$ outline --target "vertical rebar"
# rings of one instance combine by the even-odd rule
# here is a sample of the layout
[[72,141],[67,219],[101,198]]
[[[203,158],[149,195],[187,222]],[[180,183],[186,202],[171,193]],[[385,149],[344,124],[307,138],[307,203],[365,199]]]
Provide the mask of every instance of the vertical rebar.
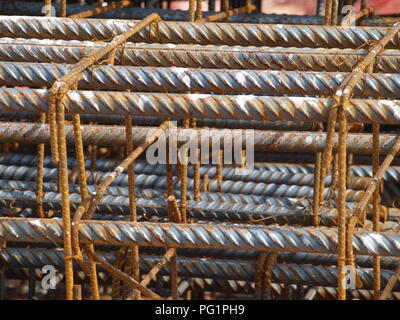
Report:
[[62,17],[66,17],[67,13],[67,5],[66,0],[61,0],[60,5],[60,16]]
[[325,3],[325,12],[324,21],[324,25],[331,25],[332,13],[332,4],[333,0],[326,0]]
[[201,19],[202,19],[202,0],[196,0],[196,13],[195,11],[196,16],[195,18],[196,20]]
[[[379,132],[380,128],[379,124],[374,123],[372,126],[373,130],[373,153],[372,157],[373,167],[373,177],[377,174],[379,167],[380,148],[379,141]],[[373,280],[374,298],[377,299],[379,298],[381,288],[380,269],[380,257],[374,255],[373,260],[373,269],[374,275]],[[379,196],[380,189],[381,188],[377,187],[374,192],[372,200],[373,227],[373,232],[380,232],[379,219],[379,208],[378,210],[379,203]]]
[[74,300],[82,300],[82,289],[81,285],[74,285],[73,290]]
[[319,200],[321,196],[320,193],[321,192],[320,185],[322,158],[322,153],[317,151],[316,156],[315,162],[314,179],[314,184],[313,189],[314,187],[313,194],[314,192],[313,201],[313,227],[317,227],[319,223]]
[[171,158],[170,153],[169,141],[168,139],[166,154],[166,173],[167,191],[167,195],[168,197],[173,196],[174,192],[173,185],[173,173],[171,161],[170,156]]
[[[177,257],[177,253],[176,249],[173,249],[173,254],[170,261],[171,267],[170,277],[171,281],[171,296],[173,300],[178,300],[179,298],[178,288]],[[170,215],[170,221],[172,221],[176,223],[181,223],[182,219],[175,197],[171,194],[168,198],[168,204]]]
[[347,135],[347,123],[344,106],[339,109],[338,121],[339,119],[339,131],[338,154],[338,169],[339,173],[338,180],[338,203],[337,207],[338,211],[338,300],[346,300],[346,280],[345,269],[346,265],[345,261],[346,255],[346,187],[346,169]]
[[221,0],[221,11],[224,12],[229,10],[229,0]]
[[66,293],[66,300],[73,300],[73,287],[74,283],[73,274],[72,249],[71,232],[71,226],[70,209],[69,196],[68,173],[67,148],[65,126],[65,114],[64,105],[58,96],[56,99],[56,106],[57,110],[56,114],[57,124],[58,148],[59,159],[60,179],[59,183],[62,200],[63,233],[64,241],[64,253],[65,271]]
[[[183,153],[181,167],[181,198],[180,209],[182,216],[182,221],[187,224],[187,184],[188,162],[188,150],[183,150]],[[189,128],[190,120],[190,118],[185,118],[183,121],[183,128]]]
[[331,25],[336,26],[338,22],[339,4],[338,5],[339,0],[332,0],[332,4],[331,15],[332,15],[331,20]]
[[220,149],[218,155],[218,161],[216,173],[216,178],[218,185],[219,191],[222,192],[222,180],[223,160],[224,154],[222,149]]
[[[127,255],[128,259],[125,265],[126,267],[126,273],[133,277],[136,281],[140,282],[139,263],[139,246],[133,245],[128,248]],[[129,197],[130,219],[133,222],[137,222],[137,212],[135,199],[136,197],[135,186],[135,182],[134,161],[127,167],[128,173],[128,183]],[[133,144],[132,123],[132,116],[125,116],[125,123],[126,145],[126,155],[127,157],[132,153],[134,148]],[[124,296],[129,296],[133,293],[131,287],[127,285],[124,285]],[[135,296],[139,296],[139,291],[135,290],[137,291]]]
[[201,189],[202,192],[208,192],[208,182],[209,178],[208,173],[205,173],[203,177],[203,179]]
[[[84,202],[89,198],[89,194],[87,184],[87,178],[85,166],[85,162],[84,149],[81,128],[81,122],[79,114],[73,114],[74,141],[75,147],[75,151],[78,169],[78,176],[80,189],[81,201]],[[92,300],[99,300],[100,298],[98,284],[96,265],[94,261],[89,258],[89,262],[87,264],[87,271],[90,281],[91,288]],[[94,253],[94,246],[91,244],[89,244],[84,247],[90,253]],[[77,91],[78,88],[78,82],[72,88]]]
[[188,18],[189,23],[190,22],[194,22],[195,18],[196,0],[189,0]]
[[338,152],[334,152],[334,154],[332,160],[332,168],[331,172],[332,180],[332,190],[335,192],[337,190],[338,184],[338,173],[339,175],[338,168],[338,160],[339,162],[338,156]]
[[74,139],[76,157],[78,169],[78,176],[80,188],[81,201],[83,202],[88,198],[89,194],[88,195],[87,179],[85,165],[84,151],[82,137],[81,127],[80,114],[74,114],[73,117]]
[[[194,165],[194,187],[193,192],[195,201],[200,201],[200,163],[201,159],[200,154],[200,146],[197,146],[195,150],[194,149],[195,154],[194,157],[196,161]],[[190,127],[192,128],[196,128],[196,120],[195,118],[191,118],[190,123]],[[199,137],[198,141],[201,142],[201,131],[199,131]]]
[[[38,158],[37,167],[37,179],[36,200],[36,208],[37,214],[39,218],[43,218],[45,217],[43,207],[43,168],[44,162],[45,144],[38,144],[37,149]],[[38,122],[42,124],[44,124],[46,119],[45,118],[45,113],[40,113]]]

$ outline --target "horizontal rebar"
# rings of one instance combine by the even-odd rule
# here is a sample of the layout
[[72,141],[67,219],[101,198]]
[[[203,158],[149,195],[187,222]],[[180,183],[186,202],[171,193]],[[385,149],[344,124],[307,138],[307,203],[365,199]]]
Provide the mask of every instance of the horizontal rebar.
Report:
[[[326,138],[326,133],[305,131],[301,132],[295,131],[281,132],[283,131],[275,131],[255,130],[250,133],[254,135],[254,151],[282,152],[310,152],[308,153],[320,152],[324,150]],[[192,142],[196,142],[200,147],[205,146],[213,147],[219,145],[221,148],[228,147],[224,145],[231,143],[234,138],[236,141],[241,140],[241,146],[246,146],[247,132],[243,131],[224,129],[214,129],[210,128],[204,129],[192,129],[176,128],[177,137],[181,137],[179,144],[183,144],[183,138],[192,137]],[[0,141],[11,142],[11,141],[29,143],[50,143],[50,130],[48,124],[17,122],[1,122],[0,131]],[[122,126],[107,126],[81,125],[83,143],[89,145],[93,144],[103,146],[125,145],[125,140],[124,136],[125,128]],[[372,154],[373,151],[371,134],[353,134],[349,133],[347,143],[347,149],[349,153],[358,154]],[[134,126],[132,130],[134,144],[138,145],[144,142],[147,136],[156,131],[157,127],[146,127]],[[397,138],[397,134],[381,134],[379,138],[380,142],[380,152],[384,154],[390,151]],[[75,135],[72,125],[65,125],[67,143],[71,145],[75,143]],[[333,141],[333,148],[337,151],[338,140],[335,134]]]
[[[266,95],[281,95],[285,94],[300,95],[331,95],[349,75],[348,73],[331,73],[323,72],[319,73],[295,71],[270,71],[207,69],[166,68],[118,66],[103,66],[99,65],[83,72],[82,77],[78,84],[80,89],[107,90],[122,90],[160,92],[183,92],[191,90],[201,93],[254,93]],[[35,63],[30,64],[22,63],[0,62],[0,85],[12,86],[49,87],[62,76],[68,73],[69,66],[62,64]],[[400,75],[394,74],[367,74],[362,81],[359,81],[353,91],[354,96],[396,98],[400,89]]]
[[[211,224],[203,223],[182,224],[162,223],[107,221],[83,221],[77,226],[80,239],[83,243],[126,245],[178,247],[201,248],[263,250],[298,252],[308,252],[333,253],[337,252],[337,228],[314,228],[310,227],[296,228],[292,227],[215,223]],[[0,237],[8,242],[62,242],[62,221],[54,219],[0,218]],[[400,237],[397,233],[356,231],[354,235],[353,244],[355,255],[400,256]]]
[[[301,186],[285,184],[268,183],[258,182],[259,183],[251,182],[227,180],[223,181],[221,185],[215,180],[209,182],[208,187],[208,192],[217,192],[237,194],[267,196],[274,197],[307,198],[312,199],[313,195],[313,188],[309,186]],[[0,179],[25,180],[32,181],[36,180],[36,169],[29,167],[8,166],[0,165]],[[165,190],[166,186],[166,177],[161,177],[157,175],[149,175],[141,174],[136,177],[135,183],[138,187]],[[348,189],[347,192],[347,201],[352,202],[359,201],[363,195],[365,191]],[[110,173],[96,171],[87,173],[89,181],[99,182],[106,178]],[[43,173],[43,181],[51,181],[57,179],[57,168],[44,168]],[[128,174],[122,174],[113,181],[113,186],[128,186]],[[194,179],[188,179],[188,190],[193,190],[194,186]],[[330,191],[327,187],[323,192],[327,196]],[[174,177],[175,187],[178,185],[178,180]]]
[[[234,95],[230,96],[199,94],[173,94],[151,93],[115,92],[107,91],[69,91],[65,96],[63,101],[67,112],[72,113],[116,114],[125,115],[172,117],[214,118],[260,120],[281,120],[313,122],[317,121],[321,122],[327,120],[329,111],[335,101],[330,98],[293,97],[282,97],[243,95]],[[397,100],[380,100],[352,99],[349,103],[346,113],[349,122],[363,123],[400,124],[400,106]],[[43,89],[0,88],[0,112],[47,112],[49,108],[45,100],[50,91]]]
[[[256,69],[289,70],[344,72],[351,72],[360,59],[369,52],[364,49],[355,50],[351,49],[328,49],[300,48],[217,46],[158,44],[126,43],[123,51],[117,50],[115,54],[115,64],[142,66],[207,68],[218,69]],[[0,60],[5,61],[65,63],[75,63],[88,54],[91,50],[101,47],[100,43],[84,41],[76,41],[0,38]],[[396,50],[384,50],[375,63],[374,68],[375,72],[397,73],[397,67],[400,62],[400,53]]]
[[[208,201],[195,201],[191,200],[187,201],[187,205],[188,215],[194,219],[207,220],[240,221],[245,222],[261,220],[259,221],[266,224],[274,223],[288,224],[311,225],[311,218],[310,209],[300,201],[291,201],[284,198],[281,202],[279,199],[266,197],[265,202],[261,204],[253,203],[226,202]],[[35,194],[33,191],[13,189],[14,186],[27,186],[20,183],[6,183],[5,189],[0,190],[0,202],[5,206],[13,206],[25,208],[34,207],[35,203]],[[168,215],[167,201],[159,198],[149,198],[151,199],[136,197],[136,205],[138,214],[142,215],[147,219],[154,217],[162,218]],[[100,212],[111,214],[116,214],[129,215],[129,198],[126,196],[120,196],[104,195],[97,207]],[[43,193],[43,208],[57,211],[61,209],[61,195],[52,191]],[[336,225],[337,213],[335,209],[325,209],[320,212],[321,225],[330,226]],[[76,209],[81,202],[80,195],[76,193],[71,193],[69,198],[72,209]]]
[[[156,33],[149,27],[135,34],[131,39],[136,42],[177,43],[233,45],[273,46],[349,48],[358,48],[366,44],[370,41],[378,41],[385,35],[390,28],[378,27],[354,27],[350,26],[345,28],[333,26],[308,26],[249,24],[221,23],[206,23],[172,22],[162,21],[154,25],[157,29]],[[109,39],[130,29],[136,21],[121,20],[77,19],[46,17],[2,16],[0,20],[0,34],[7,37],[40,38],[52,39],[99,40]],[[387,48],[397,48],[397,40],[393,39],[388,43]]]
[[[283,184],[308,185],[309,177],[313,176],[314,169],[312,165],[296,165],[268,163],[269,164],[255,163],[254,170],[249,169],[247,175],[235,175],[235,168],[228,167],[224,167],[222,171],[222,177],[226,180],[264,182],[270,182],[269,177],[273,175],[280,181],[288,181]],[[2,170],[6,170],[6,166],[10,166],[10,170],[16,170],[20,167],[34,167],[37,160],[37,155],[12,153],[0,155],[0,164],[5,165]],[[144,161],[138,160],[135,164],[135,173],[139,174],[154,175],[164,175],[166,169],[165,165],[159,164],[152,165]],[[95,170],[107,172],[112,170],[118,166],[119,162],[112,159],[98,159],[94,165]],[[386,183],[396,183],[400,181],[400,166],[390,166],[383,178]],[[369,166],[354,166],[351,167],[353,177],[372,177],[372,168]],[[200,169],[200,176],[203,177],[206,173],[210,179],[216,178],[216,167],[212,165],[202,165]],[[44,167],[51,168],[57,168],[56,164],[52,162],[50,156],[44,157]],[[76,167],[78,162],[73,158],[68,158],[68,167]],[[9,173],[10,179],[27,179],[22,177],[27,173],[20,175]],[[193,168],[188,167],[188,176],[193,178]],[[91,168],[91,164],[90,160],[86,160],[85,165],[87,169]],[[331,177],[328,175],[326,183],[329,184]],[[296,183],[288,179],[295,179]],[[29,168],[23,169],[29,171]]]
[[[209,259],[190,258],[178,256],[178,276],[186,278],[196,278],[253,281],[255,277],[256,261]],[[271,274],[273,282],[278,283],[297,284],[302,285],[335,287],[337,284],[337,269],[333,267],[326,267],[298,264],[283,264],[279,263],[274,266]],[[45,265],[52,265],[57,268],[62,268],[64,254],[63,250],[56,249],[22,248],[7,248],[0,252],[0,264],[7,267],[18,268],[41,268]],[[372,269],[363,269],[357,268],[356,271],[362,286],[358,289],[373,289],[373,273]],[[140,255],[140,265],[141,271],[145,273],[149,272],[162,256]],[[115,253],[102,253],[96,254],[108,263],[113,263],[116,258]],[[381,274],[383,286],[390,278],[393,272],[386,270],[382,270]],[[170,266],[166,265],[158,274],[168,276],[170,272]],[[400,282],[394,289],[394,291],[400,291]]]

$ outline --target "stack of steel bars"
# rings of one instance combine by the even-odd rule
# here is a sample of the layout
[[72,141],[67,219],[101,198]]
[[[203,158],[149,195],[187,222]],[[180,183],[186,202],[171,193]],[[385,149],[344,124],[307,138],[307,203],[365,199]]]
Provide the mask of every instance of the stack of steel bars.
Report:
[[[62,3],[52,9],[51,1],[33,2],[19,6],[16,1],[0,9],[9,14],[0,17],[0,300],[25,297],[32,299],[208,299],[252,297],[262,299],[400,299],[400,187],[399,136],[395,126],[400,123],[399,25],[395,18],[374,16],[363,0],[361,11],[352,17],[340,16],[342,7],[355,1],[325,1],[325,16],[273,16],[259,13],[259,4],[222,1],[222,12],[202,12],[201,2],[190,0],[187,14],[161,9],[140,9],[134,0],[88,6]],[[55,12],[59,17],[18,16],[51,14]]]

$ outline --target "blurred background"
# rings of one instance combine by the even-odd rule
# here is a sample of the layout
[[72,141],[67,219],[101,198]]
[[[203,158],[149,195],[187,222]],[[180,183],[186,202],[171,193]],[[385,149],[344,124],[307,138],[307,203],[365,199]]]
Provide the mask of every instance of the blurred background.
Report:
[[[316,0],[306,0],[302,1],[296,0],[262,0],[262,12],[267,13],[273,13],[280,14],[315,15],[316,11]],[[400,13],[400,0],[369,0],[367,5],[374,8],[376,14],[385,14]],[[188,0],[181,1],[172,1],[171,5],[171,9],[177,9],[188,10]],[[216,8],[218,12],[220,9],[220,1],[216,0]],[[206,0],[203,3],[203,11],[208,9]]]

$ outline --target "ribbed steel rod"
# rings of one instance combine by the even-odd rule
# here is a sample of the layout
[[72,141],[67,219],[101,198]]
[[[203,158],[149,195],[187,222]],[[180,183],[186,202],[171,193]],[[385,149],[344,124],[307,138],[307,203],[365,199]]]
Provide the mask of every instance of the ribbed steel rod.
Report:
[[[313,199],[313,188],[309,186],[303,186],[258,182],[260,183],[227,180],[223,181],[221,186],[216,180],[209,182],[208,189],[211,192],[216,192],[274,197],[305,198]],[[34,181],[36,178],[36,169],[31,167],[24,167],[6,166],[0,165],[0,179],[27,180]],[[136,178],[135,184],[139,187],[165,190],[166,186],[166,177],[161,177],[157,175],[149,175],[139,174]],[[349,189],[347,193],[347,201],[354,202],[359,201],[362,197],[365,191]],[[43,173],[43,181],[51,181],[57,179],[57,170],[54,168],[44,168]],[[99,182],[103,180],[108,176],[101,172],[88,172],[88,177],[89,181],[95,181]],[[128,186],[128,178],[127,174],[121,174],[113,183],[114,186]],[[194,179],[188,179],[188,190],[193,190],[194,186]],[[329,188],[325,188],[324,195],[328,196],[329,192]],[[175,188],[180,184],[175,176]]]
[[[83,72],[82,79],[78,84],[80,89],[107,90],[123,90],[161,92],[183,92],[191,90],[201,93],[217,92],[226,94],[233,93],[254,93],[268,95],[296,94],[301,95],[331,95],[348,76],[348,73],[321,73],[286,71],[223,70],[205,69],[135,67],[109,66],[98,66]],[[0,84],[8,86],[50,87],[57,79],[68,73],[69,66],[62,64],[35,64],[0,62]],[[359,82],[353,91],[353,95],[375,98],[379,97],[390,98],[397,98],[400,90],[400,76],[395,74],[367,74],[363,80]]]
[[[368,41],[379,41],[389,29],[381,27],[348,27],[344,28],[332,26],[309,26],[269,25],[222,23],[167,22],[163,21],[157,23],[157,32],[153,32],[150,27],[143,30],[131,38],[136,42],[179,43],[232,45],[275,46],[308,47],[359,48]],[[118,34],[128,31],[137,21],[117,20],[85,19],[76,19],[45,17],[3,16],[0,20],[0,34],[7,37],[89,40],[96,39],[108,39]],[[388,43],[387,48],[397,48],[397,41],[393,39]]]
[[[56,266],[61,265],[63,250],[59,249],[25,248],[9,247],[0,253],[0,258],[11,267],[38,268],[47,264],[51,264]],[[255,261],[259,255],[259,251],[243,250],[200,249],[179,248],[177,251],[179,256],[212,259],[224,259],[248,262]],[[280,261],[286,263],[308,264],[326,266],[334,266],[337,262],[337,254],[331,254],[305,253],[281,252],[279,259]],[[396,257],[383,257],[381,261],[382,269],[395,270],[400,259]],[[371,256],[356,256],[356,265],[363,268],[372,268],[373,261]],[[164,248],[146,247],[140,249],[141,255],[161,255],[165,250]],[[112,252],[99,252],[99,254],[112,261],[115,254]]]
[[[240,120],[218,119],[197,119],[198,127],[226,128],[235,129],[275,130],[298,131],[306,131],[314,129],[314,125],[311,123],[288,121],[273,121],[251,120]],[[112,115],[81,115],[82,122],[89,123],[96,123],[100,125],[121,125],[121,122],[124,118],[124,116]],[[19,120],[23,119],[26,120],[38,120],[38,115],[33,113],[22,112],[2,112],[0,114],[0,118],[6,120],[6,119]],[[135,124],[139,126],[159,126],[163,121],[158,117],[132,117]],[[72,120],[72,115],[66,113],[66,120]],[[178,121],[181,119],[171,118],[171,121]]]
[[[243,250],[196,249],[181,248],[177,250],[179,256],[180,255],[190,257],[194,257],[212,259],[216,258],[219,259],[242,260],[254,260],[258,259],[259,251]],[[337,254],[304,253],[282,252],[279,257],[279,261],[283,263],[287,263],[308,264],[317,265],[332,266],[337,264]],[[383,257],[381,260],[382,269],[395,270],[400,260],[400,259],[396,257]],[[364,268],[372,268],[373,264],[373,256],[356,256],[356,266]],[[143,249],[143,254],[161,254],[164,248],[145,247]]]
[[[203,291],[227,294],[239,294],[254,295],[254,282],[245,281],[214,279],[191,278],[189,281],[191,289],[203,292]],[[29,278],[29,270],[23,269],[15,269],[7,268],[5,274],[7,279],[12,279],[25,280]],[[337,288],[331,287],[322,287],[317,287],[317,293],[316,297],[319,299],[337,299]],[[356,290],[352,290],[348,290],[349,296],[351,298],[359,300],[373,300],[373,291],[360,289]],[[158,287],[154,287],[151,283],[149,287],[155,290],[160,290],[160,283],[165,291],[165,295],[169,295],[168,288],[170,284],[170,278],[165,276],[160,276],[157,280]],[[284,286],[277,283],[272,283],[271,288],[275,297],[284,299]],[[388,300],[400,300],[400,293],[396,292],[393,292],[389,295]],[[110,278],[100,273],[98,278],[105,284],[109,283]],[[78,271],[77,276],[82,283],[87,279],[83,273],[79,272]],[[43,276],[40,272],[40,270],[35,270],[34,274],[38,280],[41,280]],[[65,291],[64,285],[58,285],[57,289],[61,292]],[[296,285],[290,285],[295,290],[297,289]]]
[[[275,205],[275,200],[273,197],[272,200],[262,204],[201,201],[195,201],[191,200],[187,201],[187,205],[188,215],[193,218],[203,220],[217,220],[240,221],[246,222],[259,220],[264,224],[277,223],[307,225],[311,225],[311,216],[308,209],[301,206],[296,206],[296,203],[289,207]],[[168,214],[167,201],[155,198],[151,199],[140,198],[136,198],[137,213],[149,218],[154,217],[166,217]],[[31,207],[35,201],[34,192],[23,190],[6,190],[0,190],[0,199],[3,203],[19,207]],[[129,197],[119,196],[104,195],[98,207],[98,211],[106,213],[113,213],[127,215],[129,214]],[[60,194],[53,192],[45,192],[43,198],[43,205],[45,209],[60,210]],[[320,214],[321,225],[332,226],[336,225],[336,218],[337,214],[335,209],[327,209]],[[71,193],[69,197],[72,209],[76,209],[81,201],[79,194]]]
[[[299,252],[309,252],[332,253],[337,252],[337,230],[333,228],[296,228],[272,226],[224,224],[225,223],[201,224],[195,223],[189,224],[120,222],[83,221],[78,225],[80,241],[96,244],[130,245],[134,243],[141,246],[156,246],[175,247],[237,249],[264,250]],[[57,219],[0,218],[0,236],[8,242],[62,242],[62,222]],[[377,233],[361,231],[357,231],[354,236],[353,243],[355,253],[363,255],[400,256],[400,235],[393,233]]]
[[[224,180],[242,181],[246,182],[283,184],[287,185],[308,186],[314,186],[313,174],[295,173],[291,173],[263,170],[249,170],[249,173],[245,175],[238,175],[235,167],[227,167],[222,169],[222,176]],[[20,179],[17,173],[13,174],[11,170],[19,171],[18,166],[12,166],[13,162],[21,165],[21,171],[30,171],[27,167],[32,165],[37,160],[36,156],[24,156],[20,154],[11,154],[11,156],[0,156],[0,177],[3,170],[7,171],[8,179]],[[152,165],[142,161],[135,166],[135,173],[139,174],[155,176],[164,176],[165,170],[165,165]],[[86,161],[85,167],[88,169],[93,169],[106,172],[113,170],[118,164],[115,160],[98,160],[93,167],[90,161]],[[370,181],[368,178],[352,178],[350,182],[353,189],[360,190],[364,190]],[[216,168],[211,165],[205,165],[200,170],[200,176],[207,174],[210,179],[216,178]],[[46,158],[46,162],[44,166],[48,168],[55,168],[54,163],[50,162],[50,158]],[[75,159],[69,157],[68,162],[68,166],[76,167],[77,163]],[[328,187],[332,182],[331,176],[328,176],[325,182]],[[194,177],[193,168],[188,174],[189,177]],[[161,181],[156,187],[157,188],[163,188]]]
[[[305,132],[291,132],[254,130],[254,149],[257,151],[280,152],[307,152],[311,153],[323,151],[326,139],[326,133],[303,131]],[[0,122],[0,140],[8,142],[12,141],[37,144],[50,142],[50,130],[48,124],[31,123],[21,122]],[[219,141],[221,149],[225,147],[225,143],[229,143],[233,140],[241,139],[241,145],[246,146],[246,132],[242,130],[241,135],[237,135],[238,131],[223,129],[191,129],[177,128],[178,137],[185,137],[189,136],[193,137],[193,141],[197,141],[200,147],[207,145],[212,146]],[[83,125],[81,127],[83,142],[88,145],[94,144],[104,146],[124,145],[124,127],[120,126],[105,126]],[[349,134],[347,142],[347,151],[356,154],[370,154],[373,152],[372,143],[372,136],[369,134]],[[134,142],[137,145],[145,141],[147,136],[156,130],[156,127],[138,127],[134,126],[132,131]],[[380,142],[380,149],[382,154],[388,153],[398,137],[394,134],[383,134],[379,136]],[[67,144],[74,145],[74,133],[72,125],[65,125]],[[335,134],[333,144],[334,150],[337,150],[337,136]]]
[[[115,58],[115,64],[143,66],[207,68],[218,69],[258,69],[289,70],[345,72],[351,72],[361,57],[365,56],[368,51],[364,49],[355,50],[351,49],[280,48],[274,47],[245,47],[213,46],[160,44],[126,43],[123,51],[117,50]],[[0,60],[5,61],[67,63],[76,63],[92,50],[101,46],[101,44],[92,42],[30,39],[0,38]],[[400,62],[400,56],[397,50],[385,50],[376,61],[374,68],[376,72],[397,73],[397,67]]]
[[[244,95],[230,96],[198,94],[172,94],[150,93],[114,92],[108,91],[70,91],[65,95],[64,104],[68,113],[118,114],[125,115],[173,117],[186,117],[191,116],[198,118],[254,119],[320,122],[327,120],[329,111],[334,102],[332,98],[290,97],[279,97]],[[352,99],[346,111],[349,122],[358,122],[370,123],[375,122],[383,124],[400,124],[400,105],[397,100],[374,100]],[[46,101],[48,90],[40,89],[0,88],[0,112],[48,112]]]
[[[190,258],[178,256],[178,273],[181,277],[190,278],[200,278],[249,281],[254,281],[256,261],[231,260]],[[278,283],[283,283],[316,286],[321,286],[334,287],[337,283],[337,269],[333,267],[326,267],[297,264],[281,264],[279,263],[274,266],[272,273],[272,281]],[[18,248],[8,248],[0,252],[0,262],[3,266],[15,268],[40,268],[46,265],[52,265],[57,268],[62,268],[63,250],[54,249]],[[362,283],[362,289],[373,289],[372,269],[361,269],[357,268],[356,272]],[[143,255],[140,258],[140,266],[142,272],[147,273],[157,263],[161,256]],[[97,255],[111,264],[115,261],[115,253],[101,253]],[[381,274],[382,278],[382,283],[385,284],[394,272],[386,270],[382,270]],[[167,264],[159,273],[160,276],[170,274],[170,268]],[[394,291],[400,291],[400,283],[394,287]]]
[[[302,207],[306,207],[308,204],[307,200],[299,200],[298,198],[282,197],[274,197],[246,194],[221,193],[209,192],[202,192],[200,195],[200,201],[213,202],[223,202],[247,204],[267,204],[278,207],[288,207],[288,208],[296,206]],[[6,179],[8,180],[0,180],[0,187],[3,191],[7,190],[11,191],[15,190],[24,191],[34,191],[37,187],[36,182],[30,181],[12,180]],[[165,189],[138,188],[137,196],[141,198],[154,199],[164,199],[164,195]],[[129,192],[126,186],[110,186],[105,190],[105,195],[127,197],[129,196]],[[58,192],[57,185],[55,182],[44,182],[43,189],[46,192]],[[80,189],[79,185],[70,183],[69,187],[70,193],[79,193]],[[88,185],[89,192],[95,192],[96,186],[94,185]],[[190,200],[194,200],[194,194],[189,193],[188,197]],[[174,195],[179,198],[180,195],[180,191],[175,190]],[[348,204],[350,208],[355,204],[350,202]],[[124,205],[122,201],[120,205]]]
[[[224,180],[264,182],[269,182],[269,175],[276,175],[277,179],[296,179],[296,185],[308,185],[308,179],[314,172],[313,166],[278,164],[266,164],[256,163],[254,169],[249,171],[246,176],[234,174],[234,169],[229,167],[223,168],[222,173]],[[11,153],[0,155],[0,164],[5,165],[2,170],[9,166],[11,170],[18,170],[19,167],[30,167],[33,169],[37,160],[37,155],[25,154]],[[149,175],[163,175],[165,172],[165,165],[153,165],[149,164],[145,161],[138,160],[135,165],[135,173]],[[94,165],[97,170],[106,172],[114,169],[120,163],[116,160],[108,159],[98,159]],[[396,183],[400,181],[400,166],[390,166],[384,176],[384,181],[388,183]],[[355,177],[372,177],[372,170],[370,166],[352,166],[352,175]],[[212,165],[201,165],[200,174],[203,177],[206,173],[212,180],[216,175],[216,167]],[[50,156],[44,157],[44,167],[51,168],[56,168],[56,164],[52,163]],[[69,168],[77,165],[75,158],[69,158],[68,163]],[[25,179],[20,176],[9,173],[11,179]],[[188,167],[188,177],[193,177],[193,168]],[[85,167],[90,169],[90,160],[86,160]],[[285,182],[291,180],[285,180],[284,184],[290,184],[293,182]],[[328,175],[327,179],[332,179]],[[325,182],[330,184],[330,180]]]

